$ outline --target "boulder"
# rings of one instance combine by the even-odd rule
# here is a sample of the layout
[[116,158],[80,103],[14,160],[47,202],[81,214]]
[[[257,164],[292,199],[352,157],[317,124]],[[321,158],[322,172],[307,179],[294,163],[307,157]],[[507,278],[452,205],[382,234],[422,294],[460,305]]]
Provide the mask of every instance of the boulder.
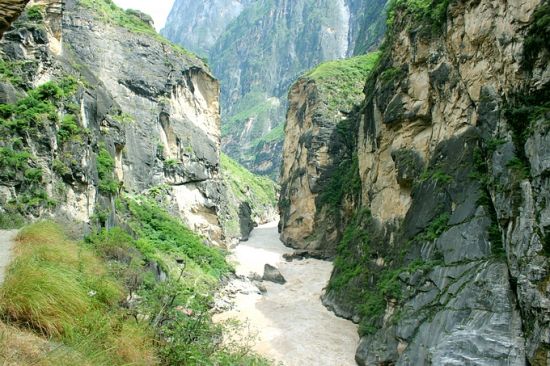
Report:
[[269,264],[265,264],[264,269],[263,280],[272,282],[282,284],[286,283],[286,279],[285,279],[277,268]]

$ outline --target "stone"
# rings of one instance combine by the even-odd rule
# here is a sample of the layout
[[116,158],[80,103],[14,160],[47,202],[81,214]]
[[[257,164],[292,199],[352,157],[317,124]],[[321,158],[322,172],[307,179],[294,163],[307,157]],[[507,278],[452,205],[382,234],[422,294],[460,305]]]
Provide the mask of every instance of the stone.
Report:
[[282,284],[286,283],[286,280],[277,268],[269,264],[265,264],[264,268],[264,272],[261,280]]

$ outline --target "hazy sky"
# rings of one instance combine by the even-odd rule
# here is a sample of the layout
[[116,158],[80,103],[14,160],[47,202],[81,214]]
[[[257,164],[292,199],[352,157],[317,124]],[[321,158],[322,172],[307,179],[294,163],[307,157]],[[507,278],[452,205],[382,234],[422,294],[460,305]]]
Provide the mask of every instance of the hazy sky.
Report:
[[169,13],[174,2],[174,0],[113,0],[117,5],[123,8],[130,8],[140,10],[152,16],[153,17],[156,29],[159,30],[164,26],[166,19]]

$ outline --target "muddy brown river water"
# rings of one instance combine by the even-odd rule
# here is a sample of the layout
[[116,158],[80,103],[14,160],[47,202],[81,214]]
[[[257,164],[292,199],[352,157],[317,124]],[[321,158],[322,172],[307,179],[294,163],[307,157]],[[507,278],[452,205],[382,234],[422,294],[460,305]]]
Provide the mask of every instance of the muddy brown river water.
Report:
[[217,315],[216,320],[234,318],[248,323],[252,332],[257,332],[259,338],[253,350],[286,366],[307,366],[311,365],[342,366],[355,366],[354,355],[359,339],[356,325],[349,321],[337,317],[323,306],[320,299],[321,294],[329,279],[332,269],[332,262],[312,259],[285,261],[282,256],[293,251],[281,243],[277,230],[277,223],[270,223],[257,228],[252,232],[249,241],[240,243],[232,252],[231,258],[235,261],[237,274],[246,276],[253,272],[262,275],[265,263],[277,266],[287,281],[284,285],[265,281],[266,293],[261,295],[254,291],[235,294],[234,300],[235,304],[233,309]]

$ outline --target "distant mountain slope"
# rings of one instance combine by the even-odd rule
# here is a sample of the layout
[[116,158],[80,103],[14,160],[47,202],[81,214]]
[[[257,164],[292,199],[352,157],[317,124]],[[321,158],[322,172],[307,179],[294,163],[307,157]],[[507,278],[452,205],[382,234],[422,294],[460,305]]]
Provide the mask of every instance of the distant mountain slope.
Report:
[[[218,7],[231,14],[235,14],[240,6],[247,5],[220,35],[213,47],[205,40],[204,47],[210,50],[208,54],[215,75],[220,79],[222,87],[222,146],[227,153],[253,171],[278,178],[281,158],[283,131],[282,127],[287,107],[286,100],[288,89],[294,80],[305,71],[324,61],[344,58],[370,49],[378,43],[384,31],[384,14],[385,0],[319,0],[262,0],[246,3],[226,0],[213,2],[211,8]],[[199,38],[218,34],[222,24],[216,22],[216,30],[211,25],[218,15],[200,6],[185,6],[190,0],[177,0],[163,33],[173,41],[192,49]]]

